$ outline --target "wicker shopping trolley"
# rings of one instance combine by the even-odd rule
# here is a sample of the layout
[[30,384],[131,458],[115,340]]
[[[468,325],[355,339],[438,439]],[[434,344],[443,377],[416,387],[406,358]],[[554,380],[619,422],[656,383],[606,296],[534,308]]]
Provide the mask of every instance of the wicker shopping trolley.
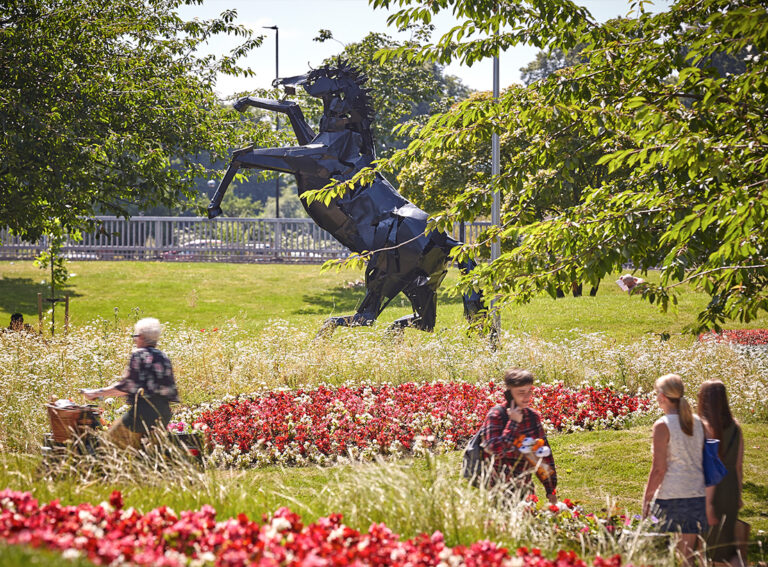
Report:
[[97,406],[89,405],[78,405],[58,406],[52,403],[47,403],[46,407],[48,414],[53,441],[57,443],[64,443],[82,437],[84,434],[89,433],[100,425],[100,418]]
[[99,442],[95,431],[101,427],[100,410],[96,405],[79,405],[72,403],[52,402],[45,405],[49,419],[50,431],[43,436],[43,443],[41,447],[43,459],[41,464],[44,471],[56,470],[57,465],[68,461],[72,457],[90,455],[95,455]]

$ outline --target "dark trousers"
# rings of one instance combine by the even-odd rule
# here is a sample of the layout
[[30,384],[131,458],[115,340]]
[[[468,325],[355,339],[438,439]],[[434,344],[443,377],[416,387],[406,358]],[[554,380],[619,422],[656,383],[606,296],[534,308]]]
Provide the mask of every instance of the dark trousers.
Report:
[[152,427],[159,427],[164,430],[169,422],[171,417],[171,411],[169,402],[166,398],[158,397],[130,396],[128,401],[131,405],[130,409],[123,415],[121,422],[126,428],[133,432],[146,435]]

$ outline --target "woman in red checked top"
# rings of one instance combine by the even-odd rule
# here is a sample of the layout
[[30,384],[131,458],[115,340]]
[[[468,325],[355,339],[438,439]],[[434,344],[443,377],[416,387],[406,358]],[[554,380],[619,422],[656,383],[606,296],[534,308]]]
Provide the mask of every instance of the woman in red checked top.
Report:
[[501,482],[508,483],[510,487],[520,492],[523,497],[533,494],[533,474],[538,477],[545,489],[547,498],[551,504],[557,503],[556,489],[557,478],[554,460],[541,421],[540,415],[529,407],[532,395],[534,377],[530,371],[514,368],[507,371],[504,376],[506,404],[494,406],[488,414],[481,429],[482,443],[487,457],[493,459],[493,472],[489,479],[492,484]]

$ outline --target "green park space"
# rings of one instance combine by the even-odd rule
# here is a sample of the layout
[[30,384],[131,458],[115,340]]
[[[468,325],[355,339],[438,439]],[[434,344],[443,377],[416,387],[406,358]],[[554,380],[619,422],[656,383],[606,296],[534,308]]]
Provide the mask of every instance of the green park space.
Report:
[[[250,3],[240,0],[18,0],[0,3],[0,448],[0,565],[165,565],[169,567],[320,565],[567,567],[691,566],[653,512],[642,516],[641,502],[651,467],[651,431],[662,410],[673,414],[678,392],[655,392],[658,377],[677,373],[694,410],[707,413],[696,395],[709,380],[721,381],[745,439],[740,518],[749,523],[748,564],[765,566],[768,559],[768,134],[768,14],[764,0],[685,0],[605,2],[600,0],[302,0]],[[541,487],[553,482],[544,439],[507,436],[502,444],[536,474],[534,497],[508,491],[509,483],[469,483],[460,472],[464,448],[504,396],[504,373],[515,367],[535,375],[531,401],[551,446],[558,482],[555,505]],[[163,324],[159,347],[169,357],[179,395],[167,424],[138,450],[116,450],[100,431],[132,414],[109,387],[126,371],[126,361],[146,360],[142,382],[149,401],[173,396],[167,362],[148,358],[158,321],[134,324],[151,316]],[[326,255],[324,231],[352,252],[341,271],[317,265],[164,261],[214,244],[223,252]],[[477,291],[501,322],[495,334],[469,327],[460,289]],[[261,218],[248,223],[154,222],[113,225],[97,219],[151,217]],[[99,250],[158,261],[89,261]],[[326,319],[352,315],[365,326],[322,329]],[[627,272],[642,279],[630,294],[616,283]],[[272,221],[304,215],[307,232]],[[462,273],[452,266],[437,293],[433,285],[450,262],[473,268]],[[393,331],[390,323],[413,314],[411,326]],[[469,231],[459,244],[446,236],[460,226]],[[18,312],[30,327],[5,329]],[[370,303],[363,304],[366,272],[372,278]],[[373,324],[376,301],[392,300]],[[97,406],[71,408],[86,395]],[[732,475],[716,492],[730,495]]]
[[[365,294],[364,273],[350,269],[322,271],[319,265],[153,262],[67,262],[70,278],[57,294],[70,296],[70,320],[74,327],[98,319],[133,322],[140,316],[154,316],[165,322],[196,328],[220,327],[231,321],[247,331],[257,331],[273,320],[283,319],[305,329],[318,329],[326,318],[353,313]],[[623,292],[615,282],[620,273],[605,276],[595,297],[567,295],[556,300],[547,295],[536,296],[530,303],[508,307],[501,312],[502,328],[509,332],[529,334],[546,339],[584,333],[603,333],[615,341],[628,342],[641,337],[669,333],[685,340],[684,328],[696,322],[696,313],[706,306],[708,299],[705,294],[686,287],[679,289],[678,305],[665,312],[634,295]],[[26,321],[37,325],[37,293],[50,297],[50,281],[46,273],[29,262],[0,262],[0,321],[7,321],[14,312],[22,313]],[[461,326],[463,321],[462,300],[455,288],[458,270],[451,268],[439,292],[437,330]],[[400,294],[379,317],[378,326],[386,326],[392,321],[412,312],[406,297]],[[768,326],[768,316],[764,314],[747,324],[729,323],[725,328],[759,328]],[[57,304],[57,327],[63,329],[63,305]],[[648,281],[658,281],[658,274],[650,272]],[[50,314],[46,313],[46,329],[50,324]],[[50,304],[45,301],[44,308],[48,312]]]
[[[387,322],[409,311],[397,299],[373,328],[340,329],[331,337],[316,342],[315,333],[326,316],[353,311],[365,289],[352,285],[360,276],[356,271],[321,271],[318,265],[260,265],[186,263],[70,262],[70,279],[62,292],[71,296],[71,332],[20,341],[15,335],[0,335],[3,346],[0,380],[9,396],[0,405],[0,443],[4,445],[0,482],[6,488],[29,491],[43,503],[57,498],[66,504],[104,502],[113,490],[121,490],[127,505],[146,512],[162,503],[177,511],[212,505],[221,519],[244,513],[254,519],[287,505],[307,522],[338,512],[351,527],[365,531],[372,522],[382,522],[404,537],[441,530],[452,546],[488,537],[507,546],[522,546],[534,533],[544,550],[565,549],[575,542],[548,523],[526,524],[527,530],[482,526],[481,516],[499,511],[459,476],[461,452],[456,450],[418,457],[320,466],[211,466],[204,471],[180,464],[164,469],[163,480],[108,471],[100,474],[77,469],[51,477],[40,472],[39,442],[48,425],[42,404],[49,396],[77,398],[78,388],[104,386],[119,373],[131,346],[126,336],[137,317],[157,316],[167,325],[162,346],[174,363],[183,403],[177,413],[265,388],[312,388],[319,384],[396,383],[442,380],[481,383],[499,379],[502,368],[517,365],[532,368],[541,384],[612,386],[631,392],[650,392],[656,376],[671,370],[682,373],[692,393],[703,379],[720,378],[729,386],[734,411],[745,427],[744,506],[741,517],[752,525],[754,560],[760,560],[768,523],[768,462],[763,440],[768,436],[768,417],[760,394],[766,379],[755,359],[742,359],[725,344],[702,345],[693,335],[679,333],[706,299],[702,293],[682,288],[677,311],[669,314],[620,290],[613,275],[604,280],[596,297],[541,297],[502,313],[503,333],[497,350],[490,348],[487,338],[467,333],[460,300],[447,295],[456,278],[452,272],[445,283],[435,333],[410,330],[397,340],[386,333]],[[549,436],[557,464],[560,496],[601,517],[636,515],[650,466],[650,427],[659,409],[629,419],[621,428],[554,433]],[[1,283],[3,315],[19,310],[32,322],[37,292],[45,290],[43,273],[29,262],[3,262]],[[58,555],[6,546],[4,564],[57,564]],[[633,549],[632,560],[662,561],[658,544]],[[628,552],[620,543],[587,544],[586,553]]]

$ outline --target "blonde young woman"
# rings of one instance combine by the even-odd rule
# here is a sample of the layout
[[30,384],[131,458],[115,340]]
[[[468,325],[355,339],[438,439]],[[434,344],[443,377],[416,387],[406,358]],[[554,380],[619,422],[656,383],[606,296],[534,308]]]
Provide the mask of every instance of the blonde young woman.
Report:
[[665,415],[653,425],[652,466],[643,498],[643,516],[653,514],[662,518],[665,531],[678,533],[677,549],[686,566],[692,564],[699,537],[707,527],[705,480],[702,465],[702,458],[705,436],[702,422],[693,412],[684,395],[684,388],[681,376],[674,374],[668,374],[656,379],[655,386],[658,403]]

